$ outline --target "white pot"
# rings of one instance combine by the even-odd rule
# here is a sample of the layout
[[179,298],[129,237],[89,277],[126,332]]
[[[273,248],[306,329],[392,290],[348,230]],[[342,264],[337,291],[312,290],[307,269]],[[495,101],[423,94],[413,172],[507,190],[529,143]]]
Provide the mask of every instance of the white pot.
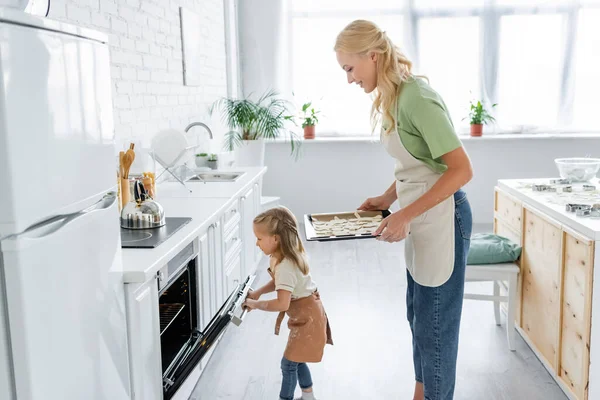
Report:
[[236,148],[236,165],[242,167],[247,167],[264,166],[265,143],[263,139],[257,140],[251,140],[243,141],[240,147]]
[[200,157],[201,156],[195,156],[195,163],[198,168],[208,167],[208,156],[204,156]]

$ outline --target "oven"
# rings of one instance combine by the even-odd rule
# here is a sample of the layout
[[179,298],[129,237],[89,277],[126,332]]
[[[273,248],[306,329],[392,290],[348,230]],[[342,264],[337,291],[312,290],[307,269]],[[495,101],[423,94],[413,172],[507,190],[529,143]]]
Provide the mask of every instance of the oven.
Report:
[[[197,365],[216,342],[230,322],[240,325],[246,313],[241,306],[255,278],[251,276],[234,288],[214,316],[201,315],[202,302],[210,299],[211,294],[201,293],[199,257],[197,246],[197,242],[193,241],[181,251],[158,272],[159,310],[163,398],[167,400],[172,397]],[[202,325],[201,320],[210,322]],[[204,325],[204,330],[199,329]]]

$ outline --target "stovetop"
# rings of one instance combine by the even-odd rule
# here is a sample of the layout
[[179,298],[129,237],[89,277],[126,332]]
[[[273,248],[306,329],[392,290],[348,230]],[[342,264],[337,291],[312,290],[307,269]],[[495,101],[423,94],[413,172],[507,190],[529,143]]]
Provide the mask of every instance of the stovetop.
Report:
[[190,217],[167,217],[164,226],[158,228],[144,229],[131,229],[121,228],[121,238],[122,248],[154,248],[158,246],[167,239],[192,220]]

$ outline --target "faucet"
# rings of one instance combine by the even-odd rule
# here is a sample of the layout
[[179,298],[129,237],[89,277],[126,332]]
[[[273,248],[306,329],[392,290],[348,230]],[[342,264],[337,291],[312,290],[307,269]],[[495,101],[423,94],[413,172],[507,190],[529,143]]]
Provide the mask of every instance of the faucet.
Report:
[[[191,122],[185,129],[186,134],[192,127],[197,126],[201,126],[205,128],[208,131],[210,139],[213,139],[213,134],[209,127],[205,124],[201,122]],[[197,176],[205,185],[207,183],[206,180],[201,177],[199,173]]]
[[201,122],[191,122],[185,129],[186,134],[189,130],[190,129],[195,126],[201,126],[203,127],[208,131],[210,139],[213,139],[213,134],[209,127],[205,124]]

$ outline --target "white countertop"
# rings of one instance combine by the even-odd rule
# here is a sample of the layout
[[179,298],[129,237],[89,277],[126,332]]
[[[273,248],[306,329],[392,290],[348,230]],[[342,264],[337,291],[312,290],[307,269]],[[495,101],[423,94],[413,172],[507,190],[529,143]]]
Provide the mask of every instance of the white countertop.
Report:
[[546,214],[563,225],[593,240],[600,240],[600,219],[585,217],[578,217],[573,213],[566,211],[565,205],[569,203],[584,204],[592,205],[600,203],[600,181],[596,178],[587,184],[596,186],[597,190],[588,192],[582,190],[583,183],[572,184],[573,189],[572,193],[564,192],[560,192],[561,185],[557,185],[558,189],[557,192],[538,192],[532,190],[532,184],[550,184],[551,178],[543,178],[539,179],[524,179],[498,180],[498,187],[534,208]]
[[154,249],[122,249],[123,271],[124,283],[142,283],[153,277],[159,269],[163,266],[187,245],[197,237],[213,223],[225,209],[231,205],[234,199],[250,188],[250,184],[255,181],[266,172],[266,167],[259,167],[255,168],[239,168],[234,170],[247,172],[235,182],[219,183],[215,182],[201,183],[190,183],[193,193],[189,193],[181,184],[168,182],[158,185],[157,190],[157,200],[164,207],[166,217],[190,217],[193,219],[164,242]]

